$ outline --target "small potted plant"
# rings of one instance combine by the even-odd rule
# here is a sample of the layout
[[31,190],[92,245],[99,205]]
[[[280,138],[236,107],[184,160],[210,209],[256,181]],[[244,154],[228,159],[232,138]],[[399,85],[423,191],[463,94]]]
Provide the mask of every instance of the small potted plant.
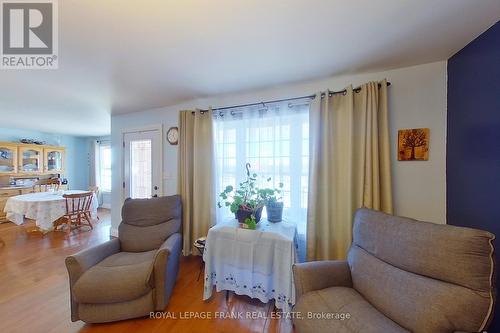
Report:
[[247,162],[246,169],[247,167],[247,177],[246,181],[240,183],[238,188],[235,190],[232,185],[227,186],[219,195],[221,199],[218,203],[218,207],[220,208],[224,206],[229,207],[231,212],[235,214],[235,218],[238,219],[239,223],[251,229],[255,229],[256,224],[260,221],[263,207],[265,203],[259,192],[259,190],[256,184],[257,174],[250,175],[249,170],[250,166]]
[[[267,214],[267,218],[269,222],[278,222],[282,221],[282,217],[283,209],[284,203],[283,205],[281,194],[284,184],[280,182],[278,188],[265,188],[259,190],[259,194],[265,203]],[[271,178],[268,178],[267,181],[271,181]]]

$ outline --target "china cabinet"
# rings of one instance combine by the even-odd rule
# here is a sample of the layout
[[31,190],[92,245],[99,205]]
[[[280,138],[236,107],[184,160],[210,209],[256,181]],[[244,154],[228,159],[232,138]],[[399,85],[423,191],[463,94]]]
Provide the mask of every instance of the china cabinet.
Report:
[[[45,145],[27,144],[12,142],[0,142],[0,223],[6,221],[6,216],[3,209],[9,197],[33,192],[38,190],[31,185],[11,185],[10,181],[14,178],[18,178],[22,179],[29,178],[43,178],[52,177],[56,174],[63,174],[65,165],[65,148],[61,147]],[[60,190],[67,190],[67,185],[61,185]]]
[[43,157],[43,148],[30,145],[24,146],[19,146],[19,173],[26,173],[31,174],[36,173],[40,173],[44,170],[42,169]]
[[64,158],[65,152],[64,148],[58,147],[51,147],[47,148],[44,148],[44,172],[51,173],[61,173],[64,169]]
[[0,143],[0,173],[4,174],[5,173],[13,173],[17,172],[17,164],[18,166],[17,157],[17,151],[18,149],[16,144],[4,143]]
[[47,175],[64,173],[65,163],[65,148],[57,146],[29,144],[10,142],[0,142],[0,176],[32,175],[38,175],[43,174]]

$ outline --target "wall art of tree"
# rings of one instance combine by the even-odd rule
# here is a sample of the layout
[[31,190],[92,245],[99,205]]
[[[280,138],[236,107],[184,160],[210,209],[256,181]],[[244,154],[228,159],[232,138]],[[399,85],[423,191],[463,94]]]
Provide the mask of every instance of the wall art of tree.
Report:
[[[398,160],[427,160],[428,156],[429,130],[426,128],[420,128],[418,129],[414,129],[400,130],[398,135],[399,139],[399,148],[398,146],[399,155]],[[419,148],[420,154],[417,156],[415,151]],[[411,152],[409,157],[407,155],[408,149]]]

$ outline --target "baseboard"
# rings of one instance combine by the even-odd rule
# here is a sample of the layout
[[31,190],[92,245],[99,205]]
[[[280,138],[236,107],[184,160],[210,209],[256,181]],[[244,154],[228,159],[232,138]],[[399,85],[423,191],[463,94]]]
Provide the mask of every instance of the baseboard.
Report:
[[110,235],[114,237],[118,237],[118,229],[116,228],[112,228],[114,227],[110,228]]

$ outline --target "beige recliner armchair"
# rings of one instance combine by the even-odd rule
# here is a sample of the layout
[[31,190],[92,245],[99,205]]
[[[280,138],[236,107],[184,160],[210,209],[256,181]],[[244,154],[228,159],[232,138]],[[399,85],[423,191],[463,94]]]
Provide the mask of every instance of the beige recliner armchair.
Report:
[[160,311],[165,309],[174,287],[177,275],[181,248],[181,236],[179,232],[181,224],[181,201],[179,195],[147,199],[126,199],[122,209],[122,222],[119,227],[119,237],[80,252],[66,258],[66,265],[69,272],[72,321],[82,320],[88,323],[99,323],[121,320],[148,315],[152,311]]

